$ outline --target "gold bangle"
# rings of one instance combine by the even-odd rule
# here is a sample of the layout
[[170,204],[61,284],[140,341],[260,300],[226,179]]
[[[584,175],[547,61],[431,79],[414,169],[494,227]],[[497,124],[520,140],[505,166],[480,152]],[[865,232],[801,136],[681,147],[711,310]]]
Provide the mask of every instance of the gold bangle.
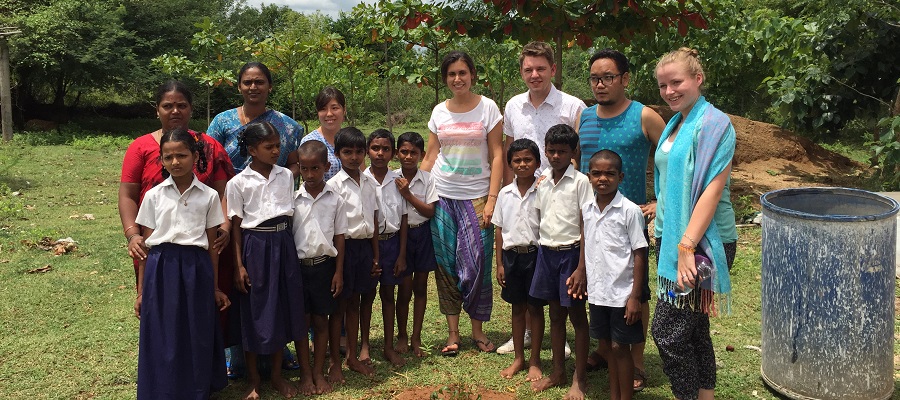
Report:
[[492,194],[488,194],[487,198],[488,196],[489,198],[492,197],[496,199],[497,197],[498,199],[498,195]]
[[696,247],[697,246],[697,242],[685,233],[684,235],[683,233],[683,237],[688,239],[692,244],[692,245]]
[[136,223],[135,225],[132,225],[128,227],[123,230],[123,233],[127,233],[130,229],[135,228],[137,227]]
[[695,248],[690,246],[685,245],[685,244],[680,243],[678,244],[678,248],[680,251],[684,251],[690,253],[695,253]]

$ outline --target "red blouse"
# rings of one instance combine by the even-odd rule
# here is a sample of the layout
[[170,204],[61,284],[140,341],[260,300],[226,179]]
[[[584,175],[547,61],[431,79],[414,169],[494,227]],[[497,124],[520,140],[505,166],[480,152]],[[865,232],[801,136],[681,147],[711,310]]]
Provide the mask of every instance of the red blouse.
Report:
[[[160,155],[160,146],[151,134],[146,134],[137,138],[131,143],[126,151],[122,166],[121,183],[139,183],[141,188],[138,204],[142,201],[145,193],[150,189],[163,181],[162,173],[162,166],[159,159]],[[205,145],[205,153],[208,163],[207,171],[203,173],[198,172],[195,165],[194,172],[201,182],[212,187],[213,182],[229,179],[235,175],[232,163],[221,144],[207,135],[199,134]],[[191,133],[197,135],[198,133],[191,131]]]

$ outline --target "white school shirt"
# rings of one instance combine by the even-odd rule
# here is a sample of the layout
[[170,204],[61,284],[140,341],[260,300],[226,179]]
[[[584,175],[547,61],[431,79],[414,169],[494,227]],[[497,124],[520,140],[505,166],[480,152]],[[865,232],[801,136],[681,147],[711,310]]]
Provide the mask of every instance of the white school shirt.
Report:
[[515,140],[525,138],[530,139],[536,143],[540,150],[540,157],[541,165],[535,172],[536,176],[540,175],[541,171],[549,167],[549,162],[544,151],[546,132],[553,126],[559,124],[565,124],[575,129],[578,123],[578,116],[586,107],[585,103],[576,97],[563,92],[557,89],[551,84],[550,91],[547,97],[536,109],[531,102],[529,91],[512,97],[505,105],[503,130],[505,135]]
[[376,232],[376,228],[374,220],[374,213],[379,209],[376,197],[376,180],[361,172],[359,184],[348,175],[344,168],[328,181],[344,202],[344,211],[347,221],[347,230],[346,237],[352,239],[371,239]]
[[[409,190],[416,198],[422,201],[426,204],[431,204],[440,200],[436,191],[435,183],[430,173],[426,171],[417,170],[417,173],[409,183]],[[408,216],[408,225],[413,226],[422,224],[430,219],[419,213],[411,203],[406,202],[406,212]],[[398,169],[394,171],[402,178],[402,169]]]
[[405,201],[400,194],[394,180],[401,176],[392,170],[387,171],[382,182],[380,184],[368,167],[363,173],[369,177],[374,183],[376,187],[376,197],[378,201],[378,219],[379,223],[378,234],[387,234],[394,233],[399,231],[403,215],[407,215]]
[[519,178],[514,178],[513,182],[500,190],[491,222],[500,228],[503,240],[503,249],[507,250],[517,246],[539,245],[539,235],[540,219],[538,210],[534,206],[534,201],[536,197],[537,179],[527,191],[524,196],[521,195],[516,183]]
[[565,172],[558,182],[554,184],[552,167],[545,169],[541,176],[545,177],[538,186],[535,204],[540,213],[540,244],[544,246],[558,246],[571,244],[580,240],[581,236],[580,219],[581,221],[580,206],[593,199],[593,190],[586,175],[578,171],[570,164]]
[[641,208],[618,192],[605,210],[601,210],[594,199],[581,207],[584,220],[585,248],[585,259],[587,283],[588,302],[595,305],[613,307],[625,307],[633,288],[634,278],[634,264],[633,251],[648,246],[643,232],[644,220]]
[[322,256],[337,257],[337,250],[334,244],[334,236],[345,234],[347,229],[347,220],[346,215],[343,211],[343,201],[330,184],[326,183],[324,187],[317,197],[312,197],[303,184],[295,193],[292,231],[298,259],[312,258]]
[[291,216],[293,212],[293,189],[294,181],[292,171],[274,164],[273,168],[269,175],[268,179],[248,166],[226,183],[226,192],[228,217],[232,218],[236,216],[242,218],[240,227],[244,229],[255,228],[265,221],[282,216]]
[[202,183],[194,176],[190,185],[183,193],[179,193],[178,189],[171,176],[158,185],[147,191],[140,206],[135,223],[154,230],[145,242],[149,248],[164,243],[170,243],[189,246],[197,246],[207,250],[209,242],[206,233],[206,229],[217,226],[225,222],[221,203],[216,191]]
[[489,191],[491,170],[487,139],[488,133],[501,123],[503,118],[495,102],[481,95],[480,102],[471,111],[460,113],[449,112],[445,101],[435,106],[428,124],[429,129],[437,138],[440,144],[440,149],[431,171],[439,196],[457,200],[471,200],[486,196]]

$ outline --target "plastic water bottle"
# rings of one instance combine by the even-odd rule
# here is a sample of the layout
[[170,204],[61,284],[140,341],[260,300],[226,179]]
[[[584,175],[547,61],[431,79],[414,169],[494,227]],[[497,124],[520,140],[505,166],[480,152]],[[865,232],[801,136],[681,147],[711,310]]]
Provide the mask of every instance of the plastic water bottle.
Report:
[[[710,278],[713,266],[711,260],[705,256],[699,254],[695,254],[695,264],[697,272],[694,285],[695,287],[699,287],[700,284]],[[693,289],[687,286],[686,282],[682,281],[685,285],[683,290],[679,290],[678,288],[669,291],[669,296],[673,298],[688,295]]]

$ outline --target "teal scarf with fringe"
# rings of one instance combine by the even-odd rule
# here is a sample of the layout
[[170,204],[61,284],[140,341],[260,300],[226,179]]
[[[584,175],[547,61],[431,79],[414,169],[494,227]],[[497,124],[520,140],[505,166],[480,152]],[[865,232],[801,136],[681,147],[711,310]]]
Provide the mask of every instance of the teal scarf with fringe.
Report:
[[[720,311],[731,313],[731,284],[724,249],[717,225],[712,220],[697,245],[712,261],[714,270],[710,280],[701,285],[699,297],[694,295],[673,297],[668,294],[677,287],[678,244],[687,227],[697,201],[710,182],[728,167],[734,155],[736,138],[735,131],[728,116],[710,104],[701,95],[684,120],[670,150],[666,171],[667,179],[664,196],[665,217],[658,266],[657,298],[676,306],[715,315]],[[659,140],[657,150],[674,131],[683,116],[679,112],[668,123]],[[659,184],[659,169],[655,167],[655,190],[658,199],[660,195]]]

